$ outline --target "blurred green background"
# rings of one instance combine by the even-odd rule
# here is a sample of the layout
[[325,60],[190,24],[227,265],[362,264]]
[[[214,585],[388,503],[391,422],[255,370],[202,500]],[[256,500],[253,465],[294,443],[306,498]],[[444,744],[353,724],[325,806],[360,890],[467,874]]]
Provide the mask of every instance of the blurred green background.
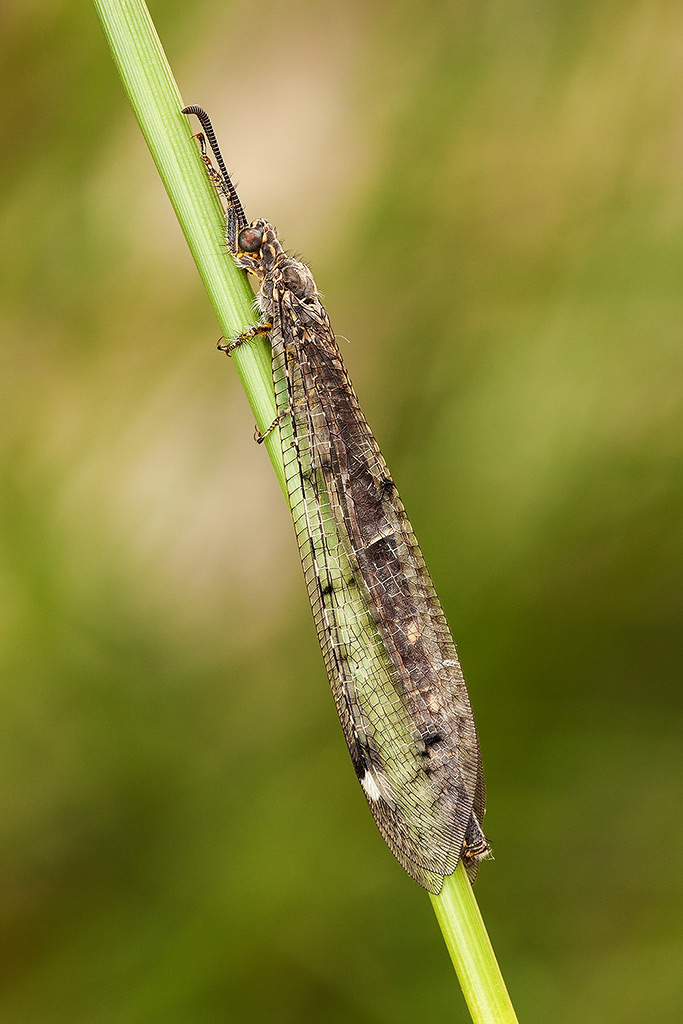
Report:
[[[683,569],[683,8],[679,2],[303,2],[185,4],[160,0],[151,9],[184,96],[210,110],[249,216],[267,216],[316,273],[360,397],[408,506],[457,639],[479,725],[489,790],[487,825],[497,859],[481,869],[476,893],[521,1022],[679,1024],[683,1017],[682,653]],[[2,11],[1,392],[0,1017],[17,1024],[463,1021],[468,1018],[426,895],[404,875],[380,841],[353,776],[316,644],[288,514],[230,363],[214,352],[219,331],[88,4],[12,2]]]

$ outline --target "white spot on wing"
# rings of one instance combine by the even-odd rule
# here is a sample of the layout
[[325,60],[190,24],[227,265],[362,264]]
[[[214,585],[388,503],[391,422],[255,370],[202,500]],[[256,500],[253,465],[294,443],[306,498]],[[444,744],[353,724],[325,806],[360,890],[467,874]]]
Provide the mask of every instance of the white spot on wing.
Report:
[[361,784],[369,801],[374,803],[381,799],[392,807],[396,807],[391,786],[388,779],[381,772],[374,773],[367,769],[365,774],[361,780]]
[[374,802],[380,799],[382,794],[372,773],[368,769],[360,782],[369,800]]

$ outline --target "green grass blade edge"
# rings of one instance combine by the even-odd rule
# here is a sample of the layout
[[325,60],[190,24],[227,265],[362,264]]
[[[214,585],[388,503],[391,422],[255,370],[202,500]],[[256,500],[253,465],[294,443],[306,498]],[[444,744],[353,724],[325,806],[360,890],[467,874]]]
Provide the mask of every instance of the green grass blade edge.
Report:
[[[93,0],[114,60],[143,134],[163,182],[213,306],[223,335],[231,339],[255,321],[253,294],[244,273],[236,268],[221,242],[224,231],[224,216],[214,189],[209,181],[192,133],[197,129],[181,111],[184,104],[146,6],[141,0]],[[263,434],[276,417],[268,341],[261,337],[235,351],[232,357],[259,428]],[[278,433],[275,429],[266,439],[265,444],[282,488],[286,493]]]
[[441,894],[429,896],[455,969],[474,1024],[517,1024],[517,1019],[471,886],[461,861],[455,872],[445,879]]

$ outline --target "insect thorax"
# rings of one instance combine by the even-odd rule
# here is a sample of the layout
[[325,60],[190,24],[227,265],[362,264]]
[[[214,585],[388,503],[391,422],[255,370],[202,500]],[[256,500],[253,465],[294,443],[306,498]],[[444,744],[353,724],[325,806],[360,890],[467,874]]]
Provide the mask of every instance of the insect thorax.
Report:
[[235,261],[238,266],[257,275],[260,283],[260,287],[256,297],[257,304],[266,316],[271,317],[275,314],[275,308],[284,292],[290,291],[297,299],[304,301],[318,296],[317,288],[312,274],[307,266],[285,253],[273,227],[265,219],[252,222],[252,228],[262,231],[262,241],[258,252],[236,252]]

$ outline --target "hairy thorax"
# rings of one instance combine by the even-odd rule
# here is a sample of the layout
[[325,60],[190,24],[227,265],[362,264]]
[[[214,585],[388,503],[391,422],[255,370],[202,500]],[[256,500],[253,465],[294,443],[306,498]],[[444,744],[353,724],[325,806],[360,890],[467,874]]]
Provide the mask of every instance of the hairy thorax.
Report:
[[280,302],[285,292],[290,292],[298,299],[302,301],[318,297],[317,288],[312,274],[307,266],[285,253],[274,229],[266,220],[256,220],[249,226],[253,231],[261,234],[260,246],[257,252],[239,252],[234,259],[238,266],[256,275],[260,286],[256,296],[256,305],[269,319],[273,316],[275,304]]

